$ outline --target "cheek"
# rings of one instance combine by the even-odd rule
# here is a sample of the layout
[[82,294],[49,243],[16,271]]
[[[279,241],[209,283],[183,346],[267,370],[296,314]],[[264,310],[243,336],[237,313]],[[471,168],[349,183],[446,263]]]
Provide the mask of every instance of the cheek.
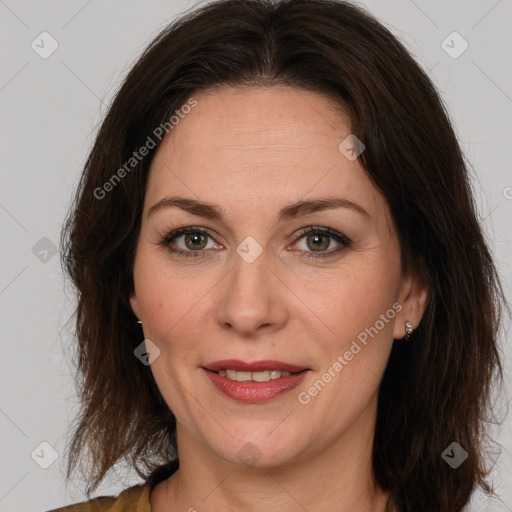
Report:
[[[367,269],[357,269],[361,272],[346,272],[342,277],[332,278],[328,287],[323,283],[328,292],[323,294],[324,299],[315,301],[315,311],[322,312],[320,316],[323,322],[329,329],[324,328],[325,336],[318,336],[315,341],[321,363],[318,367],[315,377],[298,398],[305,411],[325,426],[326,434],[335,436],[345,429],[365,410],[377,391],[385,369],[393,341],[393,328],[396,311],[394,291],[397,283],[392,279],[392,272],[372,272]],[[315,297],[321,297],[320,293],[315,292]]]
[[168,351],[193,340],[199,332],[204,323],[204,305],[208,300],[208,290],[212,287],[203,279],[197,279],[185,272],[179,272],[167,265],[159,263],[161,259],[151,254],[142,254],[135,270],[135,277],[138,303],[141,315],[144,320],[144,333],[146,337],[154,341],[161,350]]
[[[137,275],[139,280],[137,294],[141,315],[144,319],[144,336],[154,342],[160,351],[159,355],[152,363],[150,369],[160,392],[175,415],[186,422],[188,418],[193,417],[194,400],[190,401],[189,396],[194,387],[193,380],[196,374],[189,370],[197,370],[197,349],[200,345],[200,340],[205,340],[204,307],[208,300],[207,292],[212,286],[207,286],[203,280],[170,270],[169,266],[159,265],[155,257],[152,261],[147,257],[145,266],[143,257]],[[193,429],[194,425],[190,423],[189,428]]]
[[341,351],[362,333],[361,338],[364,339],[364,334],[368,330],[375,334],[373,329],[376,325],[380,338],[392,338],[394,319],[396,311],[392,307],[396,299],[396,292],[399,275],[399,270],[391,268],[383,262],[370,259],[366,262],[361,262],[356,265],[346,265],[341,271],[340,269],[311,281],[302,291],[306,307],[314,312],[320,320],[327,335],[323,343],[325,349],[332,348]]

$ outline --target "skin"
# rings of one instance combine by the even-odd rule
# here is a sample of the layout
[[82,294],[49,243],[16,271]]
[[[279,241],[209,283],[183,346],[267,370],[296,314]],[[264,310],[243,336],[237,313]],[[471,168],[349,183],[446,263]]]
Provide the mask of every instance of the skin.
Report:
[[[150,367],[161,393],[176,416],[180,469],[151,492],[151,510],[243,511],[384,511],[387,495],[373,484],[371,461],[378,389],[394,339],[405,337],[404,322],[417,326],[425,309],[428,292],[417,274],[402,275],[399,244],[386,202],[365,175],[358,160],[350,161],[337,147],[351,133],[348,120],[332,100],[322,95],[284,86],[245,88],[222,87],[194,94],[197,104],[163,140],[150,169],[134,270],[135,290],[129,299],[134,312],[142,322],[144,333],[161,351]],[[216,390],[204,373],[203,364],[222,359],[258,360],[273,359],[307,367],[311,370],[300,386],[272,400],[256,404],[238,403]],[[397,302],[403,307],[384,326],[306,405],[298,401],[298,394],[308,390],[350,347],[358,334],[374,324]],[[276,223],[278,210],[293,202],[334,195],[350,200],[366,210],[367,216],[348,208],[329,209]],[[221,205],[224,211],[224,221],[199,216],[175,207],[160,210],[148,217],[149,208],[169,194]],[[177,256],[158,243],[172,230],[182,226],[208,228],[212,234],[203,239],[182,235],[171,241],[171,247],[191,252],[202,249],[203,258]],[[327,235],[320,236],[320,249],[300,231],[310,226],[329,227],[353,240],[348,249]],[[263,251],[251,264],[244,260],[235,250],[250,235]],[[259,460],[249,468],[236,455],[249,442],[257,448]],[[326,258],[305,259],[321,252],[332,254]]]

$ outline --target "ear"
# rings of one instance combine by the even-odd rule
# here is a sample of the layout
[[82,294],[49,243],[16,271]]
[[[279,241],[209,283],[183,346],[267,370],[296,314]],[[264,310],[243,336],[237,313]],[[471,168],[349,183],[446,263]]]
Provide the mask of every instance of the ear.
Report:
[[130,293],[129,301],[132,309],[135,315],[140,320],[140,316],[138,303],[135,291],[134,291]]
[[420,323],[428,301],[428,289],[425,283],[425,280],[421,271],[417,269],[410,271],[407,276],[403,278],[399,294],[398,301],[402,306],[402,309],[397,313],[394,328],[394,339],[401,339],[406,336],[405,323],[407,321],[411,323],[413,328],[416,329]]

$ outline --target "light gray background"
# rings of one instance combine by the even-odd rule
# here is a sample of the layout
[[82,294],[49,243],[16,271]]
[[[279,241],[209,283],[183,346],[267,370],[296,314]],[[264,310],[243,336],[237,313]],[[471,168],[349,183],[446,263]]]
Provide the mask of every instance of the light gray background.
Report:
[[[65,294],[58,254],[33,253],[33,247],[46,237],[57,247],[63,219],[98,125],[117,86],[148,42],[176,15],[201,3],[194,1],[0,0],[0,37],[1,177],[0,198],[1,254],[0,291],[2,356],[0,360],[0,512],[42,511],[85,499],[82,481],[64,485],[64,448],[69,425],[77,406],[68,349],[73,340],[64,326],[75,300],[71,294]],[[383,0],[361,2],[403,41],[440,90],[447,105],[464,151],[475,170],[473,181],[480,212],[510,300],[512,250],[510,220],[512,209],[511,139],[512,79],[510,36],[512,29],[512,0],[431,1],[423,0]],[[471,510],[512,511],[512,420],[509,414],[496,436],[503,449],[492,476],[504,503],[486,501],[481,494],[475,495]],[[117,474],[106,480],[94,495],[118,493],[141,479],[120,467]],[[47,470],[40,467],[30,455],[45,440],[60,456]],[[440,45],[455,30],[470,44],[467,50],[455,60]],[[45,60],[30,45],[45,30],[58,42],[58,49]],[[511,344],[504,338],[502,347],[507,359],[507,390],[511,390]],[[49,447],[36,450],[35,460],[49,461]],[[500,401],[500,414],[503,419],[510,391]],[[452,43],[457,51],[460,40]]]

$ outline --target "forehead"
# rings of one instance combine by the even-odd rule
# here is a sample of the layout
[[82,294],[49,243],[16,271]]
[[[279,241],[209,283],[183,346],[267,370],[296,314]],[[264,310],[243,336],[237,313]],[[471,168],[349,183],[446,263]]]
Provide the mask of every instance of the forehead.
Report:
[[[349,120],[348,116],[342,115],[341,106],[332,100],[322,95],[285,86],[241,88],[222,86],[207,90],[195,95],[197,105],[168,136],[166,142],[171,145],[178,145],[183,150],[191,147],[204,149],[211,155],[221,156],[237,153],[239,157],[246,157],[257,163],[258,158],[266,162],[279,155],[291,163],[309,153],[313,158],[317,150],[337,147],[336,140],[350,133]],[[202,158],[201,154],[187,155]]]
[[216,202],[233,197],[243,200],[248,196],[257,197],[267,205],[273,200],[297,199],[309,194],[318,195],[336,192],[350,196],[368,210],[378,207],[376,192],[357,160],[351,161],[340,151],[339,146],[350,134],[350,121],[340,104],[322,94],[284,86],[241,88],[223,86],[196,93],[192,97],[198,102],[165,137],[152,162],[146,195],[147,203],[158,200],[167,193],[181,193],[204,200]]

